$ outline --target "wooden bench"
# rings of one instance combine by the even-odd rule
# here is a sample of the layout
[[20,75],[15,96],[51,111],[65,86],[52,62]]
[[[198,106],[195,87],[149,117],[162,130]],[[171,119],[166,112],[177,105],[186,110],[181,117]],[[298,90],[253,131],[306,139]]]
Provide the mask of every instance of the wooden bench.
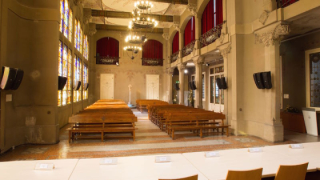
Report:
[[147,110],[147,107],[150,105],[161,104],[168,105],[168,103],[164,101],[156,100],[136,100],[136,104],[137,110],[140,110],[138,111],[143,112],[143,110]]

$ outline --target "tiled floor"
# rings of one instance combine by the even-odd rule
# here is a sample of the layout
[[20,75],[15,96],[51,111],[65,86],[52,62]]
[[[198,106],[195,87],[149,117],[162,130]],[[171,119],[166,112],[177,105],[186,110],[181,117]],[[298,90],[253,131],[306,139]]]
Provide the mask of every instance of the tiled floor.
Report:
[[[168,136],[168,134],[162,131],[148,119],[147,113],[141,113],[135,110],[132,110],[138,118],[138,122],[136,124],[136,141],[126,138],[112,138],[115,134],[110,134],[106,140],[102,142],[98,139],[77,140],[76,142],[69,144],[68,139],[68,134],[65,126],[60,132],[60,143],[53,145],[22,145],[1,155],[0,156],[0,161],[40,159],[53,159],[76,158],[96,158],[103,157],[126,156],[146,154],[173,153],[179,153],[201,151],[207,151],[223,149],[252,147],[259,146],[274,145],[274,143],[267,142],[255,137],[249,136],[231,136],[227,137],[222,135],[208,136],[201,138],[189,133],[189,135],[183,135],[179,133],[177,139],[173,140]],[[318,141],[318,138],[303,135],[290,132],[286,132],[286,141],[282,143],[303,142]]]

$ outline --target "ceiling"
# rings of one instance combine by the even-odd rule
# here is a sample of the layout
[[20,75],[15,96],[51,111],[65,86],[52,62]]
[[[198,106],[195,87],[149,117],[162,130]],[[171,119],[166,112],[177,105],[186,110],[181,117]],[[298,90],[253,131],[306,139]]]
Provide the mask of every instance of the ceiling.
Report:
[[[100,10],[118,12],[129,12],[131,13],[134,8],[134,3],[138,0],[85,0],[84,3],[84,8],[89,8],[95,10]],[[185,10],[187,8],[187,4],[182,3],[178,3],[172,4],[173,1],[167,0],[163,0],[160,2],[154,2],[157,0],[152,1],[154,5],[154,6],[151,10],[151,14],[163,15],[172,16],[176,15],[180,16]],[[128,26],[129,22],[132,19],[128,18],[113,18],[101,16],[93,16],[92,19],[92,23],[110,25],[124,26]],[[158,28],[170,28],[173,23],[171,22],[159,22]]]

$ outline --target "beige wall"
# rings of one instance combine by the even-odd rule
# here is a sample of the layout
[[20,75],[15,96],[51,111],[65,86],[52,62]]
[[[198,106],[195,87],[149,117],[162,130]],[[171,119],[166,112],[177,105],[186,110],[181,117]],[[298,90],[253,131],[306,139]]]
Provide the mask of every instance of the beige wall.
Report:
[[[146,99],[146,75],[151,74],[158,74],[160,77],[159,88],[160,86],[160,100],[164,100],[167,101],[167,96],[166,79],[165,68],[167,64],[165,60],[163,66],[142,66],[142,54],[140,51],[135,57],[132,61],[130,57],[131,53],[124,52],[123,47],[127,45],[124,41],[127,33],[121,32],[99,31],[94,35],[92,44],[91,55],[96,54],[96,42],[100,39],[106,37],[111,37],[117,39],[119,42],[119,55],[120,57],[119,66],[113,65],[106,65],[94,64],[94,70],[91,74],[94,89],[92,93],[89,94],[93,96],[94,101],[100,99],[100,74],[106,73],[107,74],[115,74],[114,95],[114,99],[121,99],[128,103],[129,94],[128,85],[131,84],[132,86],[132,97],[131,101],[134,105],[137,99]],[[158,41],[163,44],[163,57],[166,58],[166,44],[161,34],[147,34],[148,39],[153,39]]]

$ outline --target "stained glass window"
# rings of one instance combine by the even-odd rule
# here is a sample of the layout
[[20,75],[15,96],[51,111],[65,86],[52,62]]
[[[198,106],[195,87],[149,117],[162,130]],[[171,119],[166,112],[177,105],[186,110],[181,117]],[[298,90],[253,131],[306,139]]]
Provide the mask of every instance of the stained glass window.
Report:
[[88,60],[88,47],[89,49],[88,44],[88,38],[85,34],[84,36],[84,53],[83,54],[86,60]]
[[224,104],[224,92],[223,90],[219,91],[219,88],[216,82],[217,82],[216,79],[224,77],[223,72],[224,74],[224,66],[217,66],[219,67],[210,68],[210,103],[215,104]]
[[73,14],[71,9],[69,9],[69,41],[72,42],[73,27],[73,22],[72,24],[73,20],[72,22],[73,18]]
[[64,20],[64,17],[63,19],[64,15],[64,0],[60,0],[60,16],[61,20],[60,25],[60,32],[62,32],[62,28],[64,23],[63,24]]
[[313,53],[309,55],[310,61],[309,68],[310,66],[310,106],[313,107],[320,107],[320,53]]
[[71,91],[70,93],[71,87],[71,82],[70,84],[71,74],[71,61],[72,54],[70,49],[60,41],[59,42],[59,51],[58,70],[58,75],[60,76],[67,77],[68,79],[67,84],[64,88],[63,90],[59,90],[58,93],[58,106],[69,104],[72,102],[68,99],[71,97]]
[[79,48],[81,48],[79,50],[82,55],[83,49],[83,32],[80,26],[80,39],[79,37],[80,44],[79,42],[80,46]]
[[64,16],[63,20],[64,18],[64,22],[63,31],[65,33],[63,33],[66,38],[68,38],[69,26],[69,9],[68,0],[65,0],[64,3],[65,4],[64,9]]
[[82,45],[83,37],[83,33],[80,25],[80,21],[76,20],[75,21],[75,36],[74,40],[75,48],[81,53],[82,53],[82,49],[83,43]]
[[84,65],[83,70],[83,99],[88,99],[88,90],[84,89],[87,85],[88,81],[88,69],[86,65]]
[[74,43],[76,50],[78,47],[78,20],[75,20],[75,24],[74,27],[75,25],[75,30]]
[[[75,57],[74,60],[74,85],[77,85],[80,80],[81,83],[81,62],[79,57]],[[81,99],[81,94],[82,86],[79,86],[81,87],[77,90],[76,91],[74,87],[74,92],[73,101],[76,102],[80,101]]]

